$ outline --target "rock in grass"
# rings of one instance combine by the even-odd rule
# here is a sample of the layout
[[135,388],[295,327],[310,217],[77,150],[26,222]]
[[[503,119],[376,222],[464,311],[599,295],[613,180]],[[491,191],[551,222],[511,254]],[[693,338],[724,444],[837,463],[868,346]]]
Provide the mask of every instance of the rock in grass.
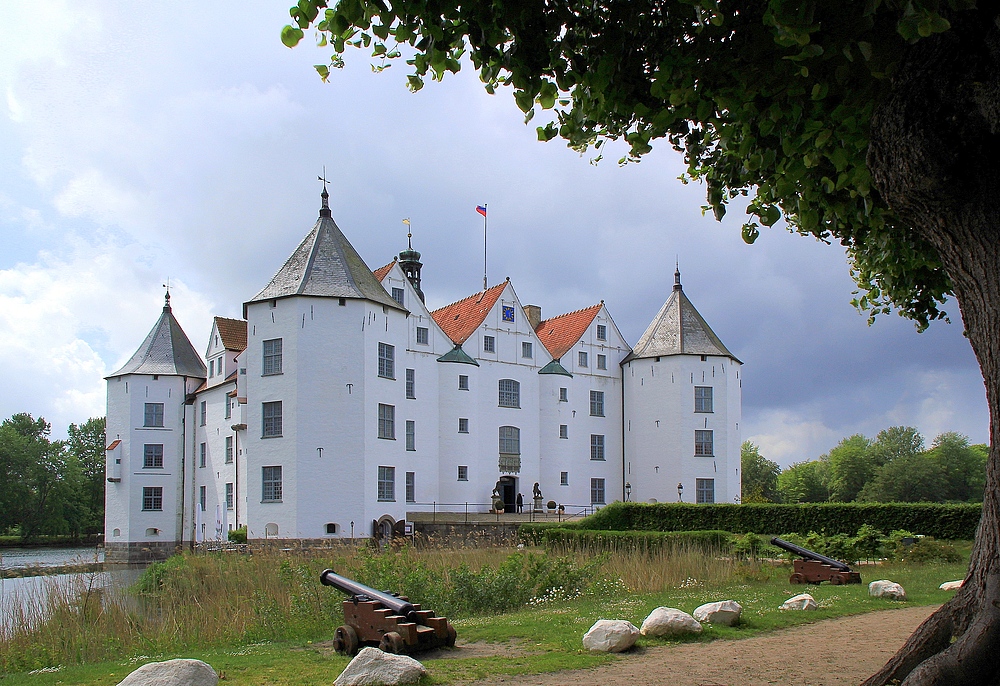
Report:
[[630,622],[625,620],[608,620],[602,619],[597,621],[583,637],[583,645],[587,650],[605,652],[622,652],[632,647],[635,643],[639,635],[639,629]]
[[779,609],[784,610],[815,610],[818,606],[815,600],[810,594],[805,593],[791,597],[782,604]]
[[374,647],[365,647],[359,652],[335,681],[335,686],[373,686],[380,685],[391,686],[397,684],[410,684],[418,682],[427,671],[420,662],[408,656],[386,653]]
[[689,614],[676,608],[658,607],[652,611],[642,624],[640,628],[640,633],[645,636],[673,636],[691,633],[701,633],[702,625]]
[[218,676],[213,668],[203,661],[192,659],[173,659],[167,661],[149,663],[138,668],[120,682],[118,686],[217,686]]
[[939,587],[939,589],[949,591],[954,591],[960,589],[964,584],[964,580],[956,580],[942,583]]
[[695,609],[693,615],[695,619],[701,622],[706,622],[728,626],[733,626],[738,622],[742,611],[742,606],[737,602],[733,600],[722,601],[704,604]]
[[905,591],[902,586],[897,583],[887,580],[878,580],[869,583],[869,595],[874,597],[887,598],[895,600],[906,600],[906,596]]

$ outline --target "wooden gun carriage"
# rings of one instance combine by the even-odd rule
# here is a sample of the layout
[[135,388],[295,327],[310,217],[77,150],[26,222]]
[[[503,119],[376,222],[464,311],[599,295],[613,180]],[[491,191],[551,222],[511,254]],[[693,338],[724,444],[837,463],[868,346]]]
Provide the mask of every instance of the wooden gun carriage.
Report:
[[432,610],[422,610],[419,604],[411,603],[408,598],[378,591],[326,569],[320,574],[321,584],[335,587],[351,597],[343,602],[345,624],[337,628],[334,638],[334,649],[340,654],[355,655],[362,645],[376,646],[385,652],[397,654],[428,650],[444,646],[451,647],[455,644],[456,632],[445,617],[437,617]]
[[776,546],[803,558],[793,561],[793,573],[789,579],[790,583],[796,584],[829,582],[834,585],[862,583],[859,573],[851,570],[847,564],[801,547],[774,536],[770,542]]

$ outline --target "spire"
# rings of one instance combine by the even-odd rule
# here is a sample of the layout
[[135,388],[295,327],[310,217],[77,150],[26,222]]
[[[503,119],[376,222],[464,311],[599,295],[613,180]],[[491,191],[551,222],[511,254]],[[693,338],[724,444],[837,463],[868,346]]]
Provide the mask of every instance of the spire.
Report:
[[171,312],[170,298],[169,285],[166,286],[164,307],[163,310],[165,312]]
[[679,269],[679,261],[675,263],[674,283],[673,290],[678,291],[682,290],[681,279]]
[[111,378],[131,374],[149,374],[205,378],[207,371],[205,365],[171,311],[169,290],[167,291],[162,314],[140,347],[122,368],[105,378]]
[[[422,264],[420,261],[420,253],[412,248],[412,233],[408,231],[407,235],[408,243],[408,248],[399,253],[399,263],[401,268],[415,290],[422,303],[426,298],[421,289],[421,272]],[[409,226],[409,219],[403,221]]]
[[328,202],[329,195],[327,189],[327,180],[325,177],[325,165],[323,168],[323,175],[318,177],[318,180],[323,181],[323,189],[321,193],[321,208],[319,214],[320,217],[331,217],[332,215]]

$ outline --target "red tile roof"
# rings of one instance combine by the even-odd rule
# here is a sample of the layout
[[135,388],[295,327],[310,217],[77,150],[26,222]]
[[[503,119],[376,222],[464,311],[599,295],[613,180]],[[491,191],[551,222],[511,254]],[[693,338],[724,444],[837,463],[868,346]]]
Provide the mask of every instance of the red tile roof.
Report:
[[604,304],[593,306],[547,319],[539,323],[535,330],[537,335],[554,359],[559,359],[579,341]]
[[215,317],[215,322],[224,346],[227,350],[242,351],[246,349],[247,345],[247,322],[243,320],[232,319],[221,317]]
[[395,258],[393,261],[386,265],[377,269],[373,272],[377,280],[381,283],[394,265],[395,265],[397,261]]
[[121,439],[115,439],[106,449],[106,451],[111,451],[118,447],[121,443]]
[[455,343],[460,345],[466,341],[482,323],[497,301],[507,285],[506,281],[485,291],[478,293],[434,311],[430,314],[449,338]]

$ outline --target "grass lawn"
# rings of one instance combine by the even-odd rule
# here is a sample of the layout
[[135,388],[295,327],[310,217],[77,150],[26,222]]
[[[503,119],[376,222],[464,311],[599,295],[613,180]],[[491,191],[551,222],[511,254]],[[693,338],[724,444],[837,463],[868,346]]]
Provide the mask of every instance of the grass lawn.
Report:
[[[500,644],[496,655],[426,660],[425,665],[431,674],[422,683],[431,684],[465,682],[481,678],[593,667],[629,656],[588,653],[582,649],[581,637],[597,619],[627,619],[637,626],[657,606],[675,607],[691,613],[701,603],[732,598],[744,607],[741,623],[733,628],[706,626],[701,634],[690,638],[666,640],[640,637],[639,646],[652,646],[683,642],[739,639],[803,623],[883,609],[944,603],[953,593],[937,590],[941,582],[964,578],[966,563],[950,564],[859,566],[865,584],[848,586],[799,586],[788,584],[789,567],[761,569],[752,577],[721,583],[700,582],[692,578],[674,588],[654,593],[607,593],[568,600],[543,602],[513,613],[453,620],[461,643]],[[350,661],[321,642],[331,639],[335,626],[330,625],[328,635],[309,641],[252,644],[234,647],[184,651],[176,654],[138,656],[119,661],[57,667],[57,671],[6,674],[0,677],[1,686],[91,684],[112,686],[143,663],[178,657],[200,658],[213,666],[228,684],[329,685]],[[867,582],[885,578],[901,583],[907,591],[908,601],[890,601],[868,597]],[[820,609],[809,612],[781,612],[777,608],[785,599],[805,591],[815,597]]]

